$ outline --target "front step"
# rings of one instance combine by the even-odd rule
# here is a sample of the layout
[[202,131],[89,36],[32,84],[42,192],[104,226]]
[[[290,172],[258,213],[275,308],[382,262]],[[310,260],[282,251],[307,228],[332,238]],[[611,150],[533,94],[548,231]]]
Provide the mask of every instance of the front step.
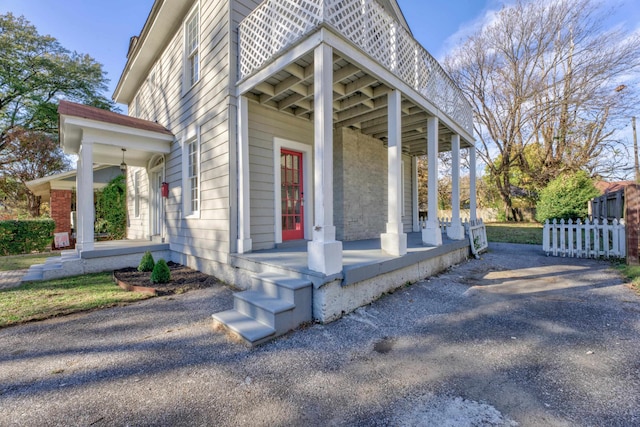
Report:
[[271,274],[261,274],[252,278],[251,289],[234,294],[234,309],[214,314],[213,319],[215,327],[224,329],[248,345],[253,346],[260,344],[283,334],[295,328],[301,324],[312,320],[312,283],[306,280]]

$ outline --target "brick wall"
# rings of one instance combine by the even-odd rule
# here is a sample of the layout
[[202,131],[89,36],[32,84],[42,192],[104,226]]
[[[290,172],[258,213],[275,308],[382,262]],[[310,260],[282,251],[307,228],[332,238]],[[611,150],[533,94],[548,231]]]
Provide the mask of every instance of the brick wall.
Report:
[[62,232],[71,232],[71,221],[70,217],[72,201],[72,190],[54,190],[52,189],[50,193],[50,206],[51,216],[55,223],[55,233]]
[[626,210],[625,215],[627,239],[627,263],[633,265],[638,265],[640,260],[640,241],[639,237],[640,231],[640,185],[634,184],[632,185],[628,185],[625,189],[625,202]]

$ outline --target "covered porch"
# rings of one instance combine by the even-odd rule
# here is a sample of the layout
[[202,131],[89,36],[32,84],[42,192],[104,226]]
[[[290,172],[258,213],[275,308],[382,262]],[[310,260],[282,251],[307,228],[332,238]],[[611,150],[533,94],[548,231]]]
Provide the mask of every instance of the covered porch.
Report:
[[[164,156],[170,153],[170,145],[174,138],[170,131],[159,124],[92,107],[64,101],[60,101],[59,110],[60,143],[65,154],[75,154],[78,158],[75,184],[77,205],[76,250],[80,258],[88,258],[91,253],[101,253],[100,246],[95,242],[94,223],[95,216],[93,191],[95,179],[94,164],[119,166],[121,172],[127,176],[127,168],[130,166],[148,169],[157,164],[164,165]],[[119,244],[125,246],[131,246],[121,241],[106,244],[107,245]],[[157,222],[162,223],[162,217]],[[159,206],[158,211],[162,212]]]
[[[334,151],[334,135],[340,128],[356,132],[382,144],[386,150],[385,185],[377,191],[386,193],[386,221],[372,250],[380,258],[411,258],[414,250],[441,247],[443,240],[437,217],[437,153],[448,150],[452,152],[453,213],[446,237],[452,241],[464,241],[464,231],[460,218],[460,149],[469,149],[471,176],[475,178],[475,154],[471,108],[461,92],[431,55],[415,41],[407,29],[374,0],[312,0],[296,3],[295,7],[285,0],[266,0],[244,19],[239,25],[238,135],[238,220],[237,260],[252,252],[252,171],[249,125],[252,119],[249,104],[257,104],[282,114],[309,121],[313,126],[312,142],[307,156],[312,172],[308,176],[312,181],[303,199],[293,202],[307,205],[309,223],[305,230],[306,250],[294,252],[297,265],[304,258],[308,270],[327,278],[348,275],[351,253],[347,248],[360,243],[337,239],[335,217],[337,155]],[[418,212],[417,156],[428,154],[428,216],[423,227]],[[403,212],[403,156],[412,158],[411,213]],[[280,222],[279,203],[276,199],[275,236],[276,245],[286,221]],[[471,219],[475,219],[475,180],[471,179]],[[277,194],[280,174],[278,165],[274,170]],[[411,226],[403,225],[403,218],[411,214]],[[274,141],[274,151],[280,147]]]

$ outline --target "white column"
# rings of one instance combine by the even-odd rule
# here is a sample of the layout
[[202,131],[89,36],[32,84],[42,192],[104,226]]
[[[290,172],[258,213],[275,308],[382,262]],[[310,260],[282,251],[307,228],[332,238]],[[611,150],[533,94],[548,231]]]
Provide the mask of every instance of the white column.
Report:
[[422,231],[422,240],[424,244],[436,246],[442,245],[442,236],[437,215],[438,201],[438,193],[437,189],[438,181],[438,117],[429,117],[427,120],[427,144],[428,166],[428,218],[426,223],[426,227]]
[[314,195],[315,193],[313,240],[308,243],[308,265],[310,270],[317,271],[327,275],[336,274],[342,271],[342,242],[335,240],[336,230],[333,224],[333,81],[333,51],[331,47],[325,44],[321,44],[314,50]]
[[470,177],[470,220],[477,220],[476,203],[476,149],[474,145],[468,149],[469,153]]
[[388,221],[386,225],[386,233],[381,234],[381,247],[383,251],[394,256],[401,256],[407,254],[407,236],[403,231],[401,198],[402,188],[401,176],[402,158],[401,131],[401,92],[397,90],[393,90],[388,95],[388,195]]
[[456,134],[451,135],[452,157],[452,212],[451,225],[447,229],[447,236],[453,240],[460,240],[464,239],[464,229],[461,222],[460,215],[460,136]]
[[413,232],[419,232],[421,228],[420,224],[419,211],[419,199],[418,176],[418,157],[414,156],[412,159],[412,206],[413,228]]
[[[252,248],[252,243],[250,231],[250,184],[249,161],[248,126],[248,102],[247,98],[239,95],[238,100],[237,114],[238,124],[238,232],[237,251],[241,254],[251,252]],[[279,174],[279,171],[274,172]]]
[[78,167],[77,172],[77,186],[76,203],[77,217],[79,221],[79,226],[77,240],[80,244],[79,252],[94,250],[94,206],[93,183],[93,144],[90,142],[82,141],[80,146]]

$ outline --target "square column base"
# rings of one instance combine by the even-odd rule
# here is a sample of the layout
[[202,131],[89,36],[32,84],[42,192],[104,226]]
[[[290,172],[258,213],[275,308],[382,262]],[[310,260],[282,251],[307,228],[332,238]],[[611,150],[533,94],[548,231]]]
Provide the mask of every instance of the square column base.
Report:
[[343,264],[342,259],[342,242],[338,241],[331,241],[327,242],[319,241],[310,241],[307,246],[308,258],[308,266],[310,270],[322,273],[326,275],[331,275],[339,273],[342,271]]
[[391,255],[396,256],[404,256],[407,252],[407,237],[406,233],[399,234],[391,233],[382,233],[381,236],[381,249],[385,252]]
[[447,227],[447,237],[453,240],[463,240],[465,237],[465,233],[464,228],[460,222],[456,223],[458,224],[452,224],[451,226]]
[[237,242],[237,253],[241,254],[248,253],[252,251],[252,239],[238,239]]
[[435,246],[442,246],[442,233],[440,229],[438,221],[427,221],[426,226],[422,231],[422,240],[423,244]]

